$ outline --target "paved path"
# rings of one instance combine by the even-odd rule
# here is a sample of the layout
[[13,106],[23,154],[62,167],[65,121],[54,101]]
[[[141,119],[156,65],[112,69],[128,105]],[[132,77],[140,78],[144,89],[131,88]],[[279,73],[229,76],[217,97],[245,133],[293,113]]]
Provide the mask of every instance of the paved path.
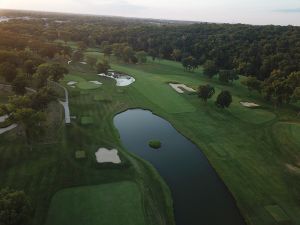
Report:
[[1,128],[0,130],[0,134],[2,134],[11,130],[17,127],[17,124],[13,124],[5,128]]
[[66,88],[61,85],[57,83],[56,83],[59,87],[63,88],[65,93],[65,101],[59,101],[62,106],[64,107],[65,117],[65,122],[66,124],[70,124],[71,122],[70,114],[69,103],[68,92]]

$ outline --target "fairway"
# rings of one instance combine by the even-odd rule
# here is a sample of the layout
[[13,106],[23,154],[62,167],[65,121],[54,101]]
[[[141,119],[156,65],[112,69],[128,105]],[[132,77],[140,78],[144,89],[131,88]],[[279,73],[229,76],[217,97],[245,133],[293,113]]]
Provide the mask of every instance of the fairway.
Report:
[[113,183],[94,186],[88,186],[65,189],[56,193],[52,199],[47,219],[46,225],[64,225],[68,224],[77,225],[136,225],[145,225],[141,195],[139,194],[139,190],[136,184],[132,182],[116,182],[118,183]]
[[169,113],[179,113],[192,112],[196,110],[194,106],[185,100],[182,96],[171,89],[167,82],[163,82],[159,77],[152,73],[145,72],[141,70],[138,70],[120,66],[114,65],[114,69],[127,73],[135,77],[136,81],[133,85],[138,91],[156,105]]

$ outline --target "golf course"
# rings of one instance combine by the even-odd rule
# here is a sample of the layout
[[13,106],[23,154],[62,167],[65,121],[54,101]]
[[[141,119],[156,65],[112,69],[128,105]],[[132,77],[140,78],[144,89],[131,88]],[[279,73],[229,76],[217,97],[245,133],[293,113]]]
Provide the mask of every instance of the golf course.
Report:
[[[68,90],[71,124],[64,124],[64,112],[59,102],[53,102],[47,112],[49,125],[46,133],[40,141],[34,144],[31,152],[26,151],[22,138],[18,138],[17,128],[0,136],[1,145],[0,150],[1,186],[23,188],[30,197],[35,210],[32,224],[61,225],[68,223],[75,225],[118,225],[122,224],[133,225],[170,225],[175,224],[173,208],[172,192],[153,165],[126,149],[112,120],[116,115],[129,109],[146,109],[166,120],[182,135],[201,150],[213,169],[218,175],[246,223],[267,225],[284,223],[300,225],[299,159],[300,139],[300,121],[297,117],[296,105],[274,109],[273,105],[266,102],[256,92],[250,93],[240,82],[243,78],[230,84],[223,85],[215,78],[210,79],[204,76],[201,66],[193,72],[184,71],[180,63],[166,60],[153,61],[149,58],[145,64],[126,64],[112,57],[110,63],[113,70],[122,72],[133,77],[136,81],[128,86],[118,87],[115,80],[100,76],[88,65],[76,62],[64,63],[70,72],[60,83]],[[180,94],[169,83],[182,84],[197,91],[199,85],[210,84],[214,86],[217,93],[227,89],[232,93],[233,101],[228,110],[215,106],[215,96],[207,102],[201,101],[195,93],[183,90]],[[97,163],[95,154],[100,147],[117,150],[122,163]],[[98,48],[87,50],[86,55],[92,54],[100,59],[104,57]],[[248,108],[241,105],[242,101],[258,103],[260,108]],[[0,100],[4,103],[8,100],[3,96]],[[199,202],[202,206],[209,203]],[[151,136],[144,144],[152,140]]]

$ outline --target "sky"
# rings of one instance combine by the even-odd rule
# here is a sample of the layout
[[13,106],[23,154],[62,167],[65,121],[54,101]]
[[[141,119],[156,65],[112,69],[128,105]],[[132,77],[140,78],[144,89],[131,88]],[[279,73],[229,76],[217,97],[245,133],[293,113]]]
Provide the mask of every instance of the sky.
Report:
[[104,15],[147,18],[166,19],[183,20],[207,22],[236,23],[241,23],[263,25],[267,24],[286,25],[295,25],[300,26],[300,0],[49,0],[0,0],[0,8],[7,9],[19,9],[45,11],[78,13]]

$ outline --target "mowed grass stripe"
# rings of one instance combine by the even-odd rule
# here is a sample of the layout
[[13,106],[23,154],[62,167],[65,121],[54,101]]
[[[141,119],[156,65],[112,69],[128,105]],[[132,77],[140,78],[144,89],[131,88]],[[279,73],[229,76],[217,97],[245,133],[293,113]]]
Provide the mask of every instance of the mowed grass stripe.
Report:
[[65,189],[60,191],[53,197],[47,219],[46,225],[84,224],[91,225],[118,225],[122,224],[131,225],[146,225],[144,218],[142,202],[138,187],[134,182],[118,182],[117,183],[113,183],[94,186],[84,186],[82,187]]

